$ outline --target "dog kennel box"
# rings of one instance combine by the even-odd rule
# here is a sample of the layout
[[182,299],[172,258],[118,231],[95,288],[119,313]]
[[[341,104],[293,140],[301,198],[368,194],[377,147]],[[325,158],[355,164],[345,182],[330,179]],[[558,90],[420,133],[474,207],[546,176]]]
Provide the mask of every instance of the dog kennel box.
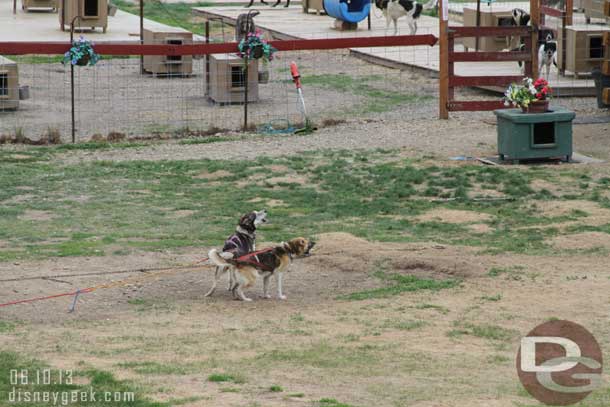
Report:
[[[245,94],[245,77],[244,60],[235,54],[215,54],[210,56],[209,67],[209,98],[215,102],[224,104],[237,103],[243,103]],[[248,67],[248,102],[254,102],[258,101],[258,60],[250,60]]]
[[[490,7],[482,6],[480,12],[480,27],[486,27],[511,26],[513,20],[512,13],[512,9],[495,4]],[[479,37],[479,43],[478,50],[488,52],[501,51],[509,47],[509,40],[507,36],[500,36],[498,37]],[[469,26],[476,27],[476,8],[463,7],[463,26]],[[468,38],[463,38],[463,44],[466,50],[475,49],[476,42],[476,38],[470,37]]]
[[497,138],[498,152],[501,160],[510,160],[514,162],[529,159],[564,158],[569,161],[572,155],[572,122],[576,113],[554,105],[549,112],[532,114],[524,113],[519,109],[504,109],[493,111],[497,117]]
[[[158,55],[144,55],[144,70],[155,75],[191,75],[193,70],[193,55],[172,56]],[[151,25],[144,29],[144,44],[151,45],[181,45],[193,43],[193,34],[190,32],[181,28]]]
[[0,55],[0,112],[6,110],[16,110],[19,106],[19,86],[18,67],[17,63]]
[[71,23],[75,17],[80,16],[75,22],[75,28],[84,29],[89,29],[102,28],[105,34],[108,24],[108,0],[57,0],[59,8],[59,16],[60,26],[62,30],[69,29]]
[[[558,30],[558,42],[557,57],[558,65],[561,67],[565,57],[565,69],[577,75],[583,73],[587,74],[596,68],[600,68],[606,56],[606,47],[603,46],[603,37],[605,32],[610,32],[610,27],[599,25],[574,25],[566,27],[566,38],[563,38],[563,34],[562,30]],[[565,56],[563,44],[565,40]]]
[[28,12],[30,8],[39,8],[52,9],[52,11],[56,12],[58,7],[57,0],[22,0],[22,9],[27,12]]
[[607,0],[582,0],[582,7],[584,10],[585,17],[588,19],[595,18],[603,19],[607,17],[605,13],[605,5],[607,2]]
[[303,12],[308,14],[310,9],[314,9],[315,10],[317,15],[320,15],[323,10],[324,12],[324,9],[323,0],[302,0],[302,4]]

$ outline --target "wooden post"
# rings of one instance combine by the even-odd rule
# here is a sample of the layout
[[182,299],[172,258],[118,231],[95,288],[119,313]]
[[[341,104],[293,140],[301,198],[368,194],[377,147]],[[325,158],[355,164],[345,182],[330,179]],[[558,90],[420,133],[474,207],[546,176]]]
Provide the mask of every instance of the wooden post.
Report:
[[[481,26],[480,25],[481,21],[480,22],[481,17],[480,12],[481,0],[477,0],[476,17],[476,26],[477,28]],[[476,37],[475,40],[475,52],[478,52],[479,50],[479,43],[480,37]]]
[[[140,0],[139,3],[139,12],[140,16],[139,20],[140,28],[140,44],[143,45],[144,43],[144,0]],[[140,73],[143,74],[145,73],[144,68],[144,55],[140,55]]]
[[539,74],[538,69],[538,41],[540,22],[540,0],[530,0],[530,7],[531,25],[533,29],[531,33],[531,62],[532,78],[537,79]]
[[448,36],[448,0],[440,0],[439,4],[439,67],[440,71],[439,76],[439,88],[440,92],[439,97],[439,119],[448,119],[449,117],[448,105],[449,99],[449,59]]

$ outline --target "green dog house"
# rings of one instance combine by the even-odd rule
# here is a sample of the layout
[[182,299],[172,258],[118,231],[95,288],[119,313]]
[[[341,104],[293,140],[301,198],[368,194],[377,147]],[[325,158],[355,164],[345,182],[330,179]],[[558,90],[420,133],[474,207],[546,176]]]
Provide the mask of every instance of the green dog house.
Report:
[[517,164],[520,160],[560,158],[570,161],[572,154],[572,122],[576,114],[564,108],[556,106],[552,106],[549,112],[533,114],[524,113],[519,109],[505,109],[493,111],[497,117],[497,140],[499,157],[502,161],[509,160]]

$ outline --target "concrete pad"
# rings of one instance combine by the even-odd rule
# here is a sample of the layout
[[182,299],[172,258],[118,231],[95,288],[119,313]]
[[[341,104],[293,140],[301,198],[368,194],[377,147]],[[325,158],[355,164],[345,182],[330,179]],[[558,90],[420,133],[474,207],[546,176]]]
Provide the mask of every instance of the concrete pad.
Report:
[[[36,11],[24,12],[21,8],[21,1],[18,0],[16,16],[13,12],[13,0],[0,0],[0,41],[69,41],[69,31],[61,32],[58,13],[47,11]],[[76,31],[78,35],[83,35],[94,42],[115,41],[134,41],[139,39],[139,17],[122,11],[117,10],[116,16],[108,18],[108,29],[105,35],[101,29]],[[145,27],[166,27],[168,26],[145,19]]]

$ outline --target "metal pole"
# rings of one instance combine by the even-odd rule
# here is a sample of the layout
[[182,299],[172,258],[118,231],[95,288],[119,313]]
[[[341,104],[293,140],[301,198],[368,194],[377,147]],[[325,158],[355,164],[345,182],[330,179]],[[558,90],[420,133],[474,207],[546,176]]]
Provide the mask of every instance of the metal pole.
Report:
[[17,6],[17,0],[14,0],[13,3],[13,14],[16,14]]
[[[144,0],[140,0],[139,4],[140,18],[140,45],[144,44],[144,32],[143,34],[144,28]],[[141,74],[144,74],[144,57],[142,53],[140,56],[140,68]]]
[[[209,68],[210,70],[209,58],[209,54],[205,53],[205,59],[206,81],[206,87],[205,96],[209,98],[210,85],[209,80],[210,82]],[[210,40],[209,41],[210,31],[210,23],[208,18],[205,23],[205,40],[206,44],[209,44]]]
[[[75,95],[74,72],[74,65],[70,60],[71,74],[71,128],[72,142],[74,145],[76,136],[75,119]],[[75,20],[82,18],[79,16],[75,16],[72,20],[70,24],[70,46],[72,46],[74,40]]]
[[244,79],[245,83],[244,100],[244,122],[243,131],[247,131],[248,127],[248,88],[249,64],[249,60],[247,56],[247,54],[245,58]]

